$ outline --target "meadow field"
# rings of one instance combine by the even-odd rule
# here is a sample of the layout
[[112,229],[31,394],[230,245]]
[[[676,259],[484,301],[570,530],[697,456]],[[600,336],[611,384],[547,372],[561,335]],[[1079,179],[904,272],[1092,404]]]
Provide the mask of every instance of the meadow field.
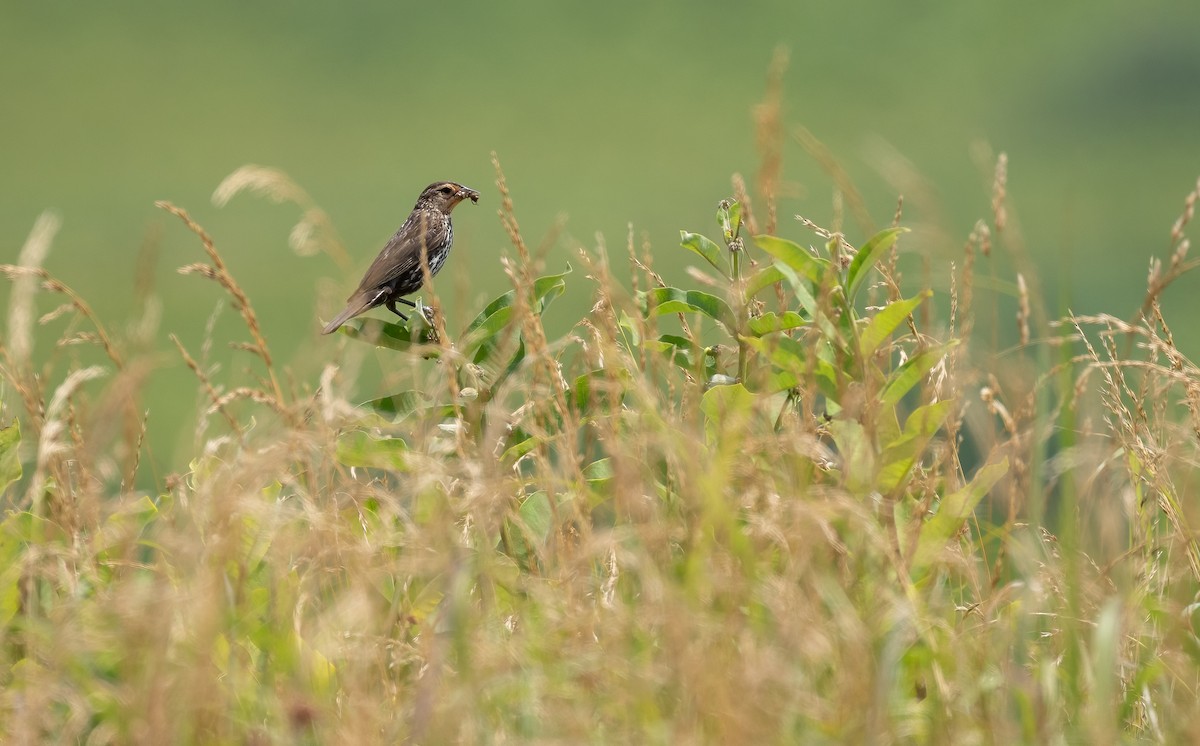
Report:
[[[507,13],[468,1],[448,28],[444,9],[370,3],[344,14],[317,2],[240,9],[222,1],[188,12],[129,2],[139,15],[46,4],[0,10],[0,76],[17,116],[0,119],[8,166],[0,176],[0,303],[0,741],[7,743],[1085,744],[1200,743],[1200,506],[1200,377],[1191,239],[1200,189],[1191,49],[1200,11],[1182,2],[1151,11],[1071,2],[1049,7],[1022,0],[1005,9],[876,7],[869,24],[831,7],[751,1],[735,16],[712,2],[567,11],[540,1]],[[406,324],[378,309],[324,338],[317,333],[426,182],[455,177],[483,194],[455,211],[456,248]]]
[[[497,159],[499,218],[513,245],[499,262],[512,286],[459,329],[435,312],[402,325],[378,318],[353,319],[343,330],[346,349],[307,381],[275,363],[253,307],[213,240],[182,206],[159,203],[195,241],[197,258],[179,271],[216,284],[245,327],[234,340],[211,337],[193,351],[171,335],[199,390],[195,454],[185,471],[156,477],[152,491],[137,489],[147,432],[138,394],[150,367],[131,351],[153,314],[121,335],[38,263],[52,245],[55,218],[39,219],[16,264],[0,267],[14,284],[3,356],[6,400],[0,469],[10,505],[0,530],[4,690],[0,727],[7,742],[154,743],[612,743],[1025,743],[1194,742],[1200,648],[1195,630],[1200,560],[1192,495],[1200,430],[1200,371],[1177,349],[1159,297],[1192,268],[1186,236],[1200,184],[1182,200],[1169,254],[1153,265],[1140,313],[1037,320],[1024,275],[1013,277],[1019,345],[991,353],[974,344],[979,269],[1006,245],[1006,156],[998,158],[991,197],[954,267],[947,301],[898,275],[897,245],[912,240],[898,200],[893,222],[856,247],[839,230],[778,214],[773,178],[775,101],[761,109],[763,155],[756,196],[738,175],[709,225],[682,232],[678,248],[694,259],[688,286],[668,286],[654,270],[655,251],[637,242],[579,250],[569,268],[546,268],[531,249]],[[368,347],[383,351],[391,393],[357,405],[344,395]],[[218,194],[251,190],[282,200],[304,194],[280,173],[253,167],[233,174]],[[548,334],[544,321],[568,285],[585,286],[594,304],[565,334]],[[240,351],[244,368],[229,373],[206,362],[210,348],[229,343]],[[32,310],[38,293],[62,304],[38,320]],[[60,350],[41,366],[30,362],[35,343]],[[104,363],[80,366],[78,347],[98,348]],[[320,237],[325,218],[311,205],[304,214]],[[436,282],[424,302],[439,306]]]

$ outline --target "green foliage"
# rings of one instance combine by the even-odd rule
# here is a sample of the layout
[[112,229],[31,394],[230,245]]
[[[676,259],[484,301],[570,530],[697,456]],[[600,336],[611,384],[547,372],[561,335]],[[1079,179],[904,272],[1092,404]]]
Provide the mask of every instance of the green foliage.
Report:
[[[8,499],[0,533],[0,650],[9,698],[0,707],[0,735],[11,741],[166,742],[770,742],[1188,740],[1200,662],[1194,627],[1198,553],[1183,485],[1194,477],[1195,443],[1155,452],[1149,443],[1180,425],[1133,395],[1141,390],[1191,401],[1196,375],[1185,363],[1103,364],[1080,327],[1078,339],[1089,351],[1112,430],[1084,447],[1049,454],[1049,434],[1063,437],[1089,378],[1068,379],[1050,414],[1038,410],[1040,391],[1005,400],[1001,369],[972,369],[969,345],[917,320],[937,315],[939,298],[928,288],[901,295],[889,258],[904,230],[885,229],[855,249],[837,237],[817,249],[769,234],[743,240],[744,207],[726,200],[716,210],[717,240],[682,230],[680,246],[715,270],[699,288],[665,286],[647,270],[628,294],[602,256],[581,255],[595,302],[565,335],[549,332],[545,311],[576,280],[567,272],[540,275],[519,240],[512,286],[458,330],[420,312],[404,324],[363,317],[344,325],[342,343],[383,349],[391,387],[352,407],[336,374],[304,394],[290,395],[259,342],[251,384],[216,381],[200,369],[207,435],[183,476],[163,479],[150,494],[130,489],[141,443],[100,444],[127,392],[85,397],[77,370],[27,416],[25,465],[17,421],[0,430],[0,482]],[[1131,517],[1082,510],[1083,490],[1110,483]],[[1061,519],[1035,523],[1029,494],[1061,502]],[[38,401],[42,380],[9,374],[27,401]],[[1160,318],[1144,350],[1172,350]],[[212,275],[233,293],[212,248]],[[238,307],[256,339],[255,315]]]

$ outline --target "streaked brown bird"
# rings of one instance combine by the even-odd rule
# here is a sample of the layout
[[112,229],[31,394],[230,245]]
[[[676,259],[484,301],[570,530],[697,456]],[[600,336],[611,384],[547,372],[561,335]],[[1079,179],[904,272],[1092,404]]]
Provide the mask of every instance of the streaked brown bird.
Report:
[[372,263],[355,291],[348,299],[346,308],[322,330],[322,334],[330,334],[350,319],[380,305],[384,305],[403,320],[408,318],[395,307],[400,302],[414,308],[416,304],[403,297],[420,289],[424,281],[420,256],[424,248],[431,276],[436,275],[442,267],[452,246],[453,236],[451,211],[466,198],[477,204],[480,194],[456,182],[434,182],[422,192],[409,216]]

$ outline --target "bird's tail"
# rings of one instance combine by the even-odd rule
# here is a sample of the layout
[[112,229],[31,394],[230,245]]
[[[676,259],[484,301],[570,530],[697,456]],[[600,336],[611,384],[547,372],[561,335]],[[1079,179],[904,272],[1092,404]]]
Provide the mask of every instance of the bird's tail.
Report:
[[351,298],[347,306],[337,317],[324,327],[322,334],[329,334],[335,331],[347,321],[369,309],[371,305],[369,301],[357,296]]

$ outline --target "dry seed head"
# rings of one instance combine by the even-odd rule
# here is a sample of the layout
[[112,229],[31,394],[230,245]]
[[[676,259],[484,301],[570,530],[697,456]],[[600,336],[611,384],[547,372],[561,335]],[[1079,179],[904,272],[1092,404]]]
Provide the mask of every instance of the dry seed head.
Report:
[[308,203],[307,194],[302,190],[284,173],[276,169],[250,164],[238,169],[223,180],[212,195],[212,202],[219,207],[223,207],[235,196],[242,191],[249,190],[276,203],[291,202]]
[[289,234],[288,245],[300,256],[314,256],[320,251],[320,244],[315,240],[316,226],[310,219],[307,213],[300,221],[295,224]]
[[44,212],[37,219],[21,250],[18,260],[19,267],[6,269],[5,273],[14,279],[14,287],[10,297],[7,340],[12,360],[16,367],[24,367],[29,361],[33,347],[32,324],[34,316],[34,299],[38,284],[33,274],[40,269],[50,249],[51,243],[61,224],[60,219],[53,212]]
[[1006,192],[1008,154],[1001,152],[997,159],[992,194],[992,207],[994,224],[998,233],[1003,231],[1007,223]]
[[1194,216],[1195,206],[1200,197],[1200,179],[1197,179],[1196,187],[1187,195],[1183,212],[1175,222],[1172,227],[1171,234],[1171,241],[1172,245],[1176,244],[1183,239],[1183,231],[1186,226]]
[[1021,345],[1024,346],[1029,344],[1031,338],[1029,324],[1031,312],[1028,288],[1022,273],[1018,273],[1017,277],[1018,297],[1018,310],[1017,319]]
[[743,176],[739,172],[732,175],[732,185],[735,199],[742,207],[742,218],[751,236],[759,234],[758,224],[755,218],[752,207],[751,199],[747,190]]

